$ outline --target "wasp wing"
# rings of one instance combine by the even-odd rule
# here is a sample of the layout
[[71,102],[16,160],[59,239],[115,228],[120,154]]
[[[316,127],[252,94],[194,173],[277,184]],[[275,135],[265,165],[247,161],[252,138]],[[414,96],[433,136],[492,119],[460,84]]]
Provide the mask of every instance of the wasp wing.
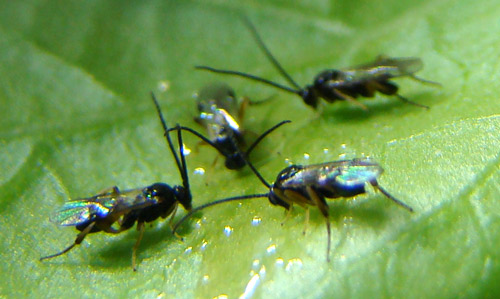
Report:
[[387,79],[404,76],[410,76],[417,72],[423,68],[423,61],[419,58],[407,57],[393,58],[384,56],[380,56],[372,63],[366,64],[351,68],[342,70],[345,77],[344,82],[358,83],[380,79]]
[[50,217],[51,221],[62,226],[76,226],[83,223],[104,218],[112,214],[115,219],[130,211],[141,209],[158,203],[157,199],[146,198],[144,188],[139,188],[118,192],[114,192],[97,195],[93,197],[73,200],[67,202]]
[[[109,214],[113,206],[113,200],[109,197],[102,201],[105,198],[94,197],[88,198],[72,200],[67,202],[50,217],[51,221],[63,226],[75,226],[98,218],[102,218]],[[100,198],[101,200],[95,200]]]
[[287,188],[303,189],[306,186],[310,186],[317,190],[321,190],[324,195],[329,198],[353,196],[364,192],[364,187],[366,183],[374,182],[384,170],[376,163],[365,159],[355,159],[353,160],[345,160],[329,162],[318,164],[303,166],[291,176],[282,181],[282,187]]

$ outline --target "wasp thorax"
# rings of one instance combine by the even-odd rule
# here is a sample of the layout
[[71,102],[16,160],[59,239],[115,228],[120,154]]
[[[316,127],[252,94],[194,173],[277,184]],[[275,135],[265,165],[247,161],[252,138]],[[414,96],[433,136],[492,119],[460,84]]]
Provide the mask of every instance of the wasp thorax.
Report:
[[343,80],[344,78],[343,72],[342,72],[338,70],[325,70],[316,76],[314,80],[314,86],[318,87],[323,85],[329,81],[334,81]]

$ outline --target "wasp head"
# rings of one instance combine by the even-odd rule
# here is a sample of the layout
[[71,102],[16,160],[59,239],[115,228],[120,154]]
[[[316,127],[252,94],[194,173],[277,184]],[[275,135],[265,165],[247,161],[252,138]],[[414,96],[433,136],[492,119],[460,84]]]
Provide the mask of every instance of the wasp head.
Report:
[[241,153],[237,152],[239,153],[234,153],[230,155],[226,156],[225,164],[226,168],[230,169],[231,170],[240,169],[246,165],[246,163],[241,154]]
[[188,212],[192,209],[192,198],[191,193],[182,186],[175,186],[174,189],[174,193],[177,200]]
[[290,204],[283,198],[287,198],[286,197],[283,192],[284,190],[283,185],[288,179],[292,178],[296,173],[302,169],[302,167],[295,165],[291,165],[280,172],[277,177],[275,181],[271,186],[268,198],[270,202],[274,205],[278,205],[283,207],[288,210],[290,208]]
[[275,184],[273,184],[271,188],[269,193],[268,198],[271,204],[281,206],[288,210],[290,209],[290,204],[286,202],[286,201],[282,199],[283,195],[282,194],[282,190],[275,187]]
[[305,103],[306,104],[313,107],[316,110],[319,100],[318,96],[317,96],[313,85],[307,85],[304,89],[299,92],[299,94],[302,98]]

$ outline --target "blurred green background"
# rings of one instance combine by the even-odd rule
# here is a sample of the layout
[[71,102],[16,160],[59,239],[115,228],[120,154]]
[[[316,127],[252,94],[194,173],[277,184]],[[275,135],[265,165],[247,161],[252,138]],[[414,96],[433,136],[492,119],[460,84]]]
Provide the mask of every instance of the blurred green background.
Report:
[[[500,264],[500,210],[499,99],[500,2],[496,1],[394,1],[51,1],[0,1],[0,222],[0,296],[184,298],[242,297],[494,297],[499,294]],[[223,205],[204,211],[181,226],[184,243],[172,236],[166,220],[148,225],[138,253],[138,273],[131,272],[131,251],[138,234],[135,228],[119,235],[93,234],[67,255],[40,263],[39,257],[60,251],[74,241],[76,230],[51,224],[48,216],[68,199],[92,196],[102,189],[116,185],[122,189],[141,187],[160,181],[175,185],[181,182],[166,145],[148,92],[156,91],[170,126],[178,122],[202,131],[193,120],[196,105],[192,95],[204,85],[217,81],[229,83],[239,95],[258,100],[273,96],[271,102],[248,109],[243,123],[252,137],[285,118],[294,121],[265,140],[251,157],[269,182],[289,163],[307,164],[366,156],[372,157],[386,169],[379,183],[417,211],[411,215],[375,192],[349,200],[329,200],[332,225],[332,262],[325,263],[326,234],[323,217],[313,208],[308,232],[302,236],[305,212],[297,207],[283,226],[284,211],[264,199]],[[319,113],[305,106],[299,98],[253,82],[192,70],[196,64],[239,70],[284,82],[263,55],[237,16],[243,12],[254,22],[271,51],[298,82],[304,85],[323,69],[344,67],[372,61],[379,54],[420,57],[426,65],[420,76],[444,84],[440,89],[403,78],[397,80],[403,96],[431,107],[428,111],[385,96],[360,101],[370,109],[366,112],[346,102],[323,106]],[[215,151],[205,146],[196,149],[197,139],[187,135],[185,142],[192,152],[187,156],[195,206],[223,197],[267,191],[247,168],[240,172],[226,170],[220,158],[214,165]]]

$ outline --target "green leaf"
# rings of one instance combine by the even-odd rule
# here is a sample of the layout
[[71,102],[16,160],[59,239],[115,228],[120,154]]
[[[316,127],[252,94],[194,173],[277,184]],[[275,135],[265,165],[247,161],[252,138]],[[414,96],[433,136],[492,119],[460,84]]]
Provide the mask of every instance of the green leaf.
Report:
[[[261,1],[60,1],[0,1],[0,143],[1,261],[0,296],[87,297],[202,297],[252,295],[256,297],[496,297],[500,275],[500,204],[497,200],[500,193],[500,122],[498,42],[500,3],[496,1]],[[70,198],[89,197],[112,185],[124,189],[143,187],[159,181],[174,185],[181,183],[149,96],[151,90],[157,94],[169,124],[180,123],[202,131],[194,121],[195,106],[192,94],[209,82],[226,81],[241,95],[257,100],[273,96],[267,104],[249,107],[244,122],[250,138],[286,118],[294,122],[276,131],[258,147],[251,159],[269,182],[289,163],[309,164],[370,155],[386,169],[379,184],[416,210],[411,215],[375,192],[349,200],[329,200],[332,228],[331,263],[325,262],[326,240],[325,221],[313,206],[307,232],[303,235],[305,212],[297,207],[283,225],[284,211],[263,199],[220,205],[195,215],[181,227],[184,243],[172,235],[167,221],[155,221],[146,231],[138,253],[138,273],[131,271],[132,248],[139,233],[133,229],[118,235],[90,234],[81,245],[62,256],[39,263],[39,257],[58,252],[75,241],[76,229],[56,226],[48,220],[52,212]],[[402,78],[397,80],[402,96],[431,107],[428,111],[385,96],[359,100],[369,108],[367,112],[349,103],[325,104],[319,113],[308,108],[298,97],[246,80],[192,70],[195,64],[238,70],[285,82],[261,52],[238,16],[244,12],[256,26],[269,48],[298,83],[305,85],[321,70],[369,63],[378,55],[421,57],[426,67],[417,75],[443,84],[441,89]],[[213,149],[197,146],[198,139],[185,135],[185,143],[192,151],[187,157],[195,206],[227,196],[267,192],[248,168],[239,172],[226,170]],[[204,175],[194,171],[203,167]]]

